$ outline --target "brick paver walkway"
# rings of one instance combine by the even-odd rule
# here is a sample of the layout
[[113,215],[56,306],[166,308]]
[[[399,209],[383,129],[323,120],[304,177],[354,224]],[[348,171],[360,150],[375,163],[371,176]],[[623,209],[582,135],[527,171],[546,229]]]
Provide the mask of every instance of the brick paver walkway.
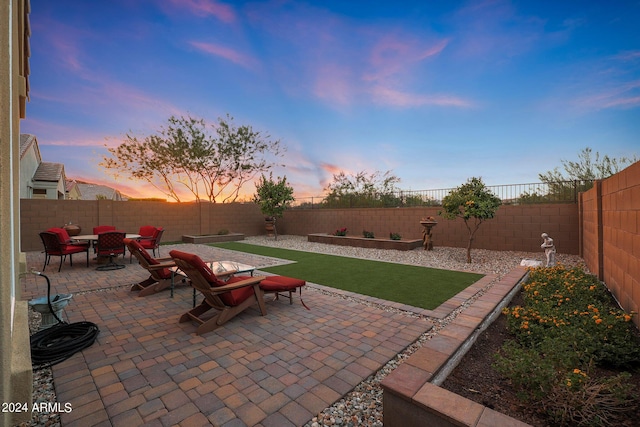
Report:
[[[54,293],[73,293],[74,297],[65,310],[69,322],[88,321],[96,323],[101,333],[93,346],[54,367],[53,372],[58,402],[71,404],[72,411],[61,414],[62,426],[155,426],[301,426],[324,408],[331,405],[414,341],[432,326],[428,321],[392,313],[308,289],[303,292],[304,301],[312,310],[306,310],[297,298],[291,306],[286,298],[267,302],[267,315],[262,317],[256,308],[250,308],[216,331],[200,336],[195,335],[195,324],[178,322],[178,317],[192,306],[191,289],[180,285],[171,299],[167,290],[141,299],[127,285],[147,278],[146,271],[126,258],[126,269],[98,272],[93,260],[89,269],[79,255],[71,268],[67,260],[59,273],[55,259],[45,272],[51,280]],[[203,259],[231,260],[263,267],[275,264],[277,260],[218,249],[202,245],[179,245],[183,251],[198,253]],[[23,299],[46,295],[46,281],[29,274],[23,281]],[[29,268],[42,269],[43,253],[33,252],[27,258]],[[171,247],[162,246],[163,255],[167,255]]]

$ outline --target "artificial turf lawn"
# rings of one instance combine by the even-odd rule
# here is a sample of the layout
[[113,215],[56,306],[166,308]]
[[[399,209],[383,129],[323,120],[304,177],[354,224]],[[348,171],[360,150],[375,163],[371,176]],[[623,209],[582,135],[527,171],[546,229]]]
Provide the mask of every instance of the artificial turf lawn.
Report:
[[290,260],[296,263],[260,269],[275,274],[298,278],[314,283],[426,309],[434,309],[462,290],[479,280],[484,275],[478,274],[399,264],[307,252],[261,246],[235,242],[211,244],[212,246],[259,255]]

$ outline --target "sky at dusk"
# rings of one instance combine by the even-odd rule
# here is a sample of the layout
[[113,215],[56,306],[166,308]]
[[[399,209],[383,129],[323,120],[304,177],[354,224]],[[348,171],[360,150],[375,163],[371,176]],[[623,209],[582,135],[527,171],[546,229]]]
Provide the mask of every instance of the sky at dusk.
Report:
[[156,133],[170,116],[194,116],[214,125],[219,117],[232,115],[237,126],[246,124],[281,141],[288,151],[273,174],[287,177],[298,197],[320,195],[335,173],[390,171],[401,180],[398,186],[406,191],[457,187],[474,175],[490,185],[538,182],[538,175],[561,165],[560,159],[574,160],[585,146],[613,157],[640,155],[640,1],[442,1],[305,1],[119,0],[101,1],[31,0],[30,102],[20,130],[37,136],[44,161],[64,163],[67,177],[110,185],[133,197],[158,196],[143,183],[110,178],[98,164],[128,133],[140,136]]

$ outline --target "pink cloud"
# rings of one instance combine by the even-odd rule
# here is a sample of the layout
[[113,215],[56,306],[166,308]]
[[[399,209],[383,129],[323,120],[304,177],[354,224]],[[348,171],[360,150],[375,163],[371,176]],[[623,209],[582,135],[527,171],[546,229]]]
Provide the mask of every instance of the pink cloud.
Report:
[[384,86],[376,86],[370,90],[374,101],[380,104],[392,105],[399,107],[437,106],[450,107],[457,107],[466,108],[474,106],[472,102],[458,97],[447,95],[429,95],[415,94],[392,89]]
[[216,44],[193,41],[189,43],[189,44],[199,50],[206,53],[214,56],[223,58],[243,67],[248,69],[256,67],[257,62],[254,58],[236,51],[230,48],[222,46]]
[[313,91],[316,97],[324,100],[342,105],[346,105],[350,104],[353,98],[353,86],[350,70],[346,67],[335,64],[324,64],[318,67],[315,77],[315,81]]
[[181,10],[186,10],[194,15],[206,17],[207,16],[213,16],[226,23],[233,23],[236,19],[236,15],[232,7],[226,4],[222,4],[218,2],[209,0],[171,0],[171,3],[177,8]]
[[578,99],[573,103],[581,107],[590,110],[599,110],[611,108],[634,108],[640,106],[640,96],[636,94],[640,88],[640,79],[615,86],[594,95]]
[[401,40],[394,37],[383,39],[372,48],[369,61],[373,67],[374,71],[364,76],[364,80],[377,80],[406,70],[413,65],[429,57],[437,55],[444,50],[449,41],[446,39],[440,40],[431,46],[426,47],[416,46],[416,42],[408,40]]

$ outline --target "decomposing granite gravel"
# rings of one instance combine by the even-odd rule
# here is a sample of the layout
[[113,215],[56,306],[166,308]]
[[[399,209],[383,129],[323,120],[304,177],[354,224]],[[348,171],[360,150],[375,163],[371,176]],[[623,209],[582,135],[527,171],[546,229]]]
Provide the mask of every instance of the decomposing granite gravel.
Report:
[[[544,252],[493,251],[481,249],[472,249],[472,263],[466,263],[466,248],[435,247],[432,251],[424,251],[422,248],[410,251],[368,249],[308,242],[306,236],[292,236],[284,235],[277,238],[262,236],[249,237],[244,242],[252,244],[343,256],[360,258],[445,269],[497,275],[496,279],[462,305],[445,319],[429,319],[436,325],[423,335],[414,343],[390,361],[381,369],[358,385],[349,393],[333,405],[315,416],[304,427],[337,426],[382,426],[382,390],[380,383],[388,373],[392,371],[431,338],[503,276],[517,266],[524,259],[544,260]],[[51,369],[44,369],[34,372],[33,402],[55,402],[56,398]],[[55,413],[36,413],[30,422],[22,423],[19,427],[44,426],[56,427],[61,425],[59,415]],[[582,259],[575,255],[557,254],[557,262],[566,266],[583,265]],[[32,331],[37,331],[40,320],[40,314],[30,311],[30,327]],[[334,295],[341,298],[349,298],[364,304],[372,304],[351,296]],[[377,304],[378,308],[397,311],[399,310]],[[310,292],[331,292],[311,287]],[[404,312],[408,317],[417,314]]]

